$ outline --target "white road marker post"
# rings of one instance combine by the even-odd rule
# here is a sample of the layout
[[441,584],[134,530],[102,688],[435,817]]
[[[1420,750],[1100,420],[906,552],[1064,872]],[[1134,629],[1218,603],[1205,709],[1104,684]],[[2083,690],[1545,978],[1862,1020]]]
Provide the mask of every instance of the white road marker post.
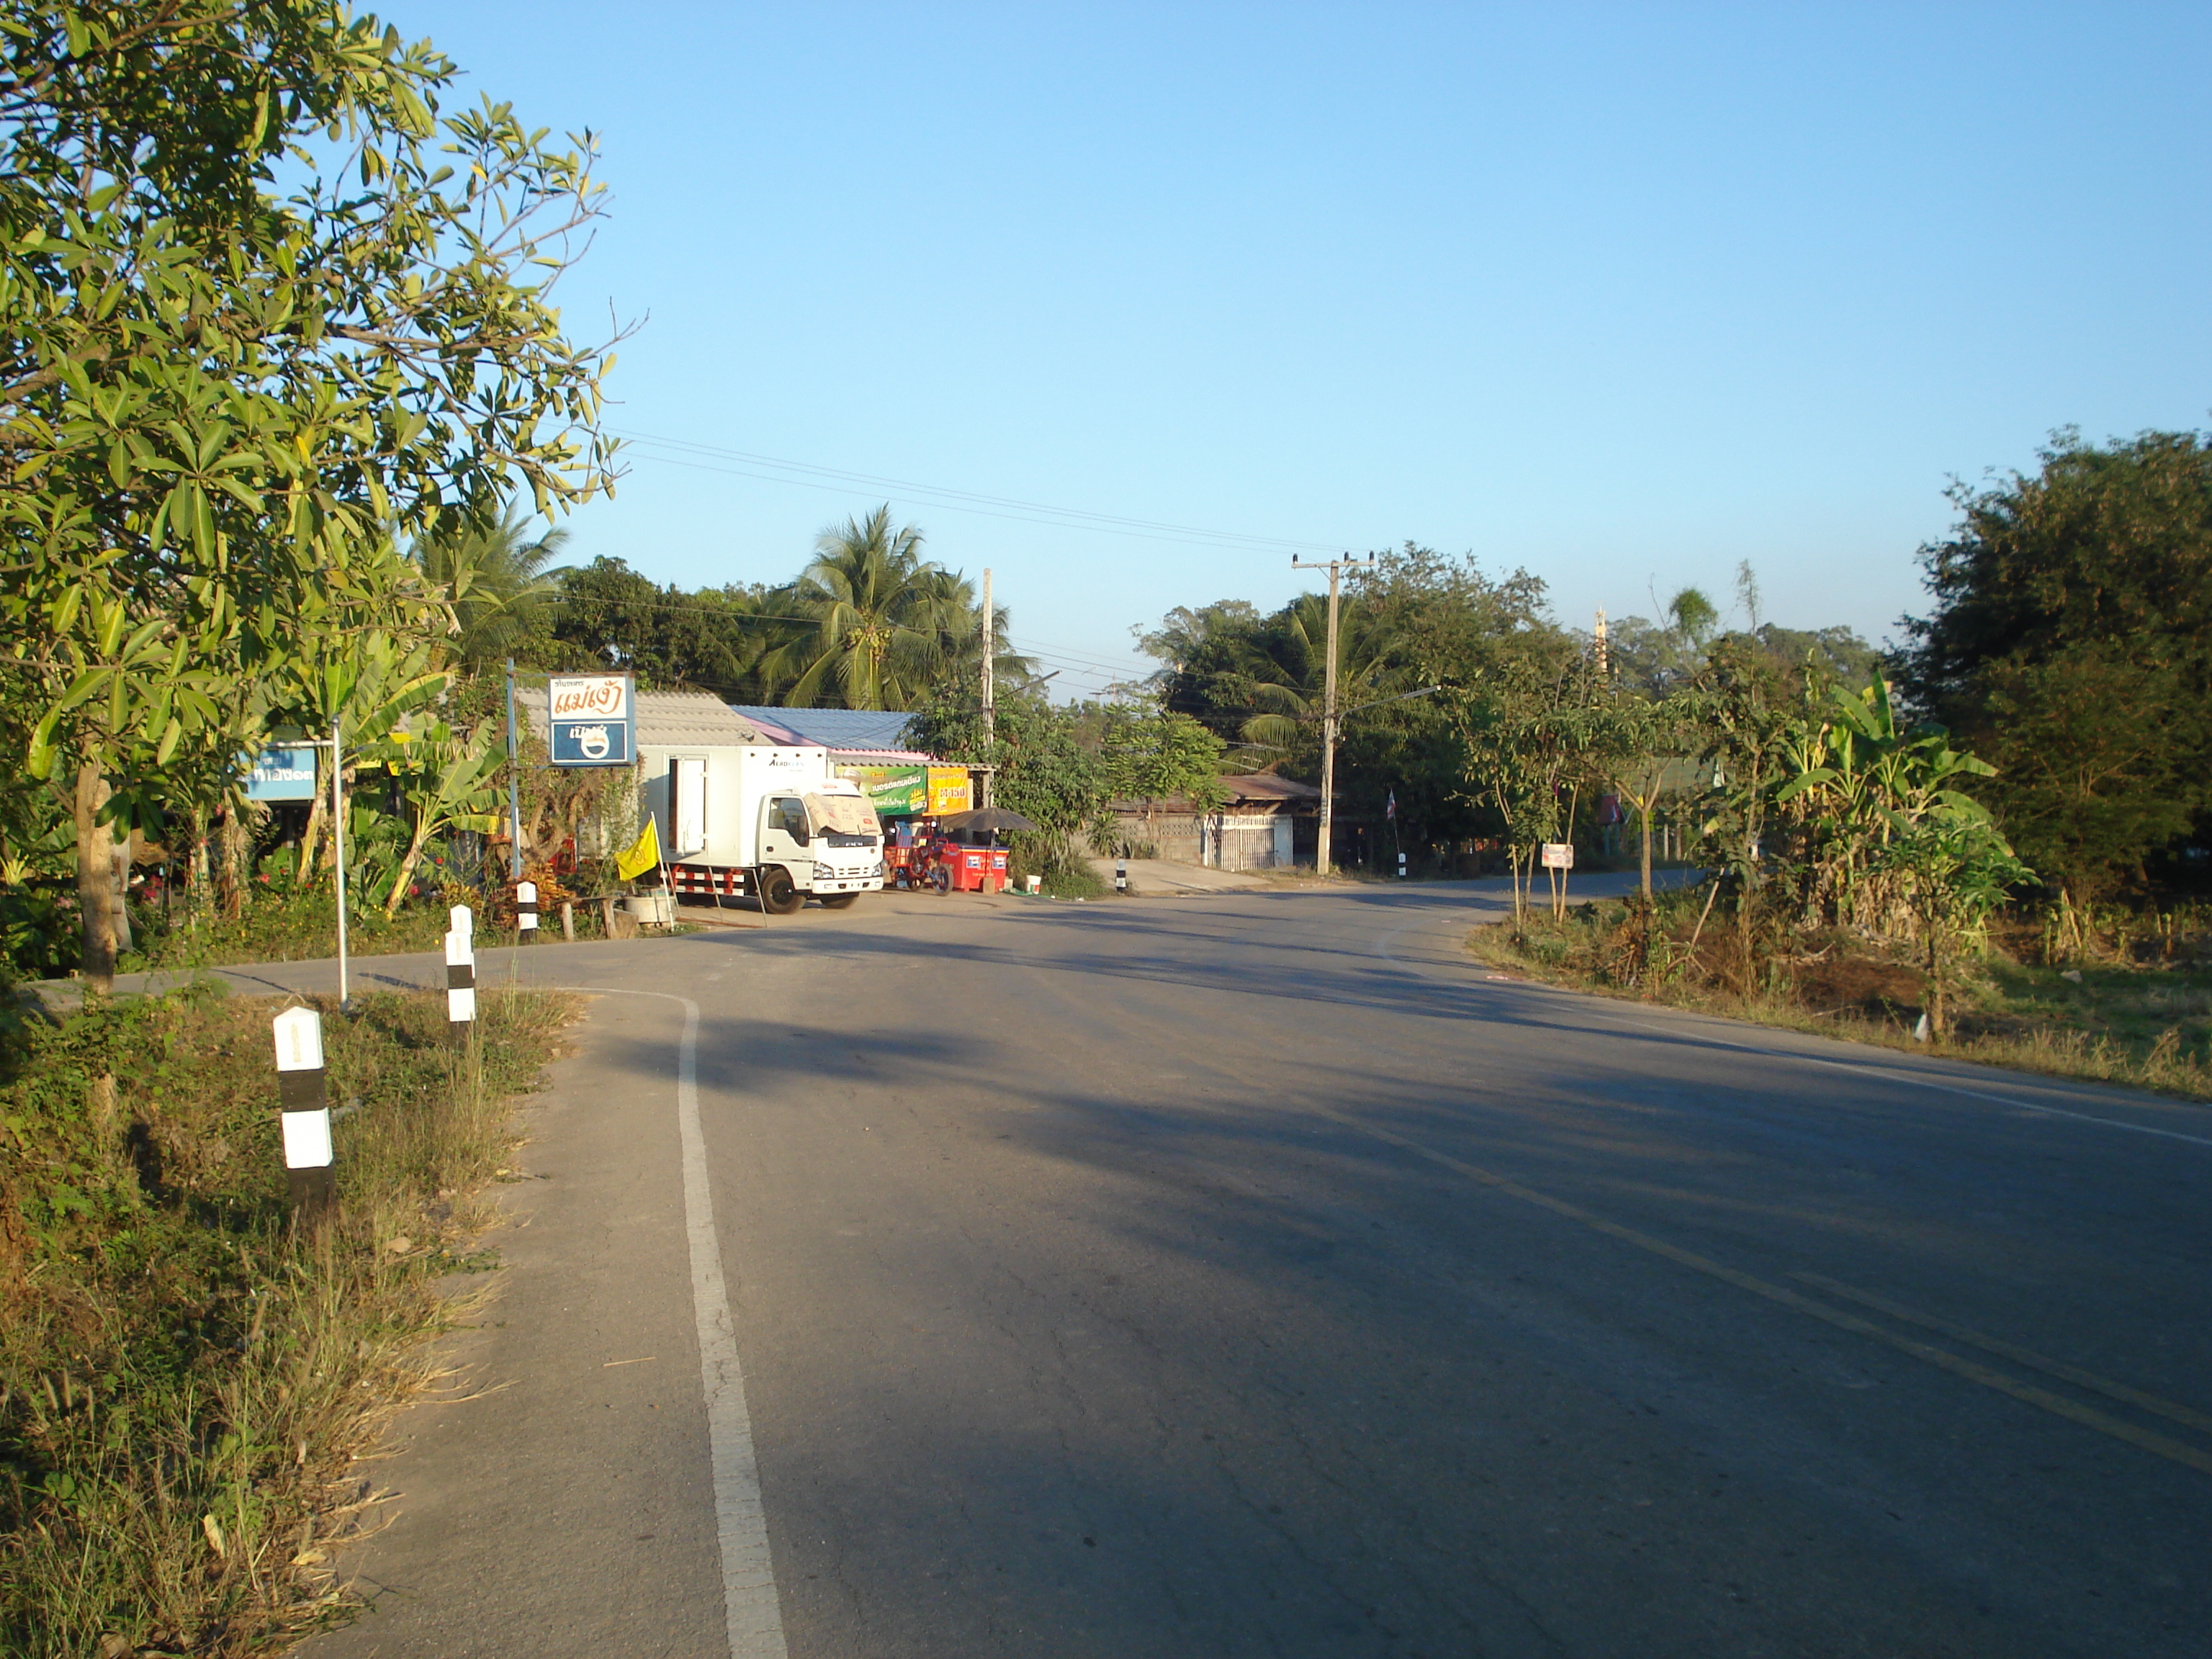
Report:
[[539,909],[538,890],[535,883],[525,880],[518,883],[516,888],[516,924],[519,933],[534,933],[539,924]]
[[1396,855],[1398,879],[1406,879],[1407,876],[1407,854],[1401,849]]
[[473,948],[473,916],[468,906],[454,906],[450,912],[450,928],[445,938],[449,1031],[459,1045],[465,1046],[476,1017],[475,964]]
[[296,1007],[274,1017],[272,1031],[278,1075],[280,1114],[289,1197],[295,1218],[319,1225],[335,1206],[334,1158],[319,1012],[307,1007]]
[[1115,869],[1115,889],[1118,895],[1126,896],[1128,890],[1127,860],[1117,859]]

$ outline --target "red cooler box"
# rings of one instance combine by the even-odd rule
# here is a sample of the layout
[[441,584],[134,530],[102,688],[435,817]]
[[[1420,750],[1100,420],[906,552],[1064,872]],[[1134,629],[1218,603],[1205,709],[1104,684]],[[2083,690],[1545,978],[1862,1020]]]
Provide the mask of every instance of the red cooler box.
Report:
[[1008,851],[1005,848],[973,848],[948,843],[941,853],[951,871],[952,890],[967,891],[1004,891],[1008,884]]

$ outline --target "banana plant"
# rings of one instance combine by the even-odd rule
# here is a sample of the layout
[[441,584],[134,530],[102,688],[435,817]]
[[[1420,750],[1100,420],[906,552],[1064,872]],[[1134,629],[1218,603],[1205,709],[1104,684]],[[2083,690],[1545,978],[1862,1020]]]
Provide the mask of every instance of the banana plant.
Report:
[[1867,891],[1867,881],[1901,826],[1913,826],[1939,812],[1969,821],[1987,813],[1957,784],[1966,777],[1993,775],[1990,764],[1951,747],[1946,729],[1931,724],[1900,730],[1887,681],[1879,678],[1862,691],[1833,690],[1825,724],[1785,750],[1784,759],[1793,772],[1775,791],[1778,805],[1804,800],[1802,822],[1815,861],[1815,903],[1845,921],[1865,921],[1888,895]]
[[459,830],[489,833],[497,828],[498,774],[505,756],[488,724],[462,734],[441,720],[402,740],[396,735],[382,748],[386,763],[394,775],[410,824],[408,844],[397,864],[382,903],[386,915],[392,915],[405,899],[410,881],[431,839]]

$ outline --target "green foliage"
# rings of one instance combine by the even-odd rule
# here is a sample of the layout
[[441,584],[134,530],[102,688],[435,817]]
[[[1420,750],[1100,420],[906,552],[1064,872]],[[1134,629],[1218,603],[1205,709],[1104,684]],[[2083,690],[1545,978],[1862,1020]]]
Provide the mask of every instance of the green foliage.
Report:
[[2064,432],[2043,453],[2040,471],[1951,494],[1962,515],[1950,538],[1922,550],[1934,611],[1906,622],[1915,643],[1905,663],[1905,683],[1916,701],[1966,735],[1999,769],[1979,791],[2008,832],[2077,907],[2142,878],[2148,858],[2178,843],[2212,803],[2212,437],[2158,431],[2098,447]]
[[167,809],[210,809],[235,781],[237,755],[289,709],[290,671],[309,641],[329,665],[361,643],[383,640],[396,656],[445,629],[444,597],[395,550],[393,537],[429,533],[454,512],[485,515],[518,479],[540,511],[587,498],[605,483],[609,445],[595,432],[605,349],[573,346],[563,335],[551,285],[599,210],[589,139],[550,149],[502,104],[441,116],[438,102],[456,73],[439,54],[324,0],[181,0],[162,7],[10,0],[0,18],[0,84],[10,94],[0,159],[0,434],[9,471],[0,519],[9,551],[0,618],[30,698],[24,769],[37,778],[76,778],[76,826],[86,863],[88,971],[105,979],[104,820],[155,823]]
[[655,584],[620,559],[601,556],[586,565],[558,572],[558,602],[550,606],[550,637],[534,660],[538,667],[605,671],[613,666],[629,670],[647,688],[690,688],[711,690],[732,702],[767,702],[774,700],[758,669],[763,652],[802,628],[805,620],[790,605],[788,592],[740,585],[693,591]]
[[941,687],[923,702],[906,727],[907,740],[917,748],[953,762],[998,767],[993,793],[997,805],[1033,819],[1046,836],[1064,846],[1097,822],[1112,790],[1099,752],[1082,739],[1091,710],[1054,706],[1038,691],[1012,689],[995,698],[995,743],[985,742],[978,690],[966,684]]
[[550,601],[559,590],[547,568],[568,540],[565,529],[550,529],[530,539],[526,518],[519,505],[510,504],[496,520],[454,514],[414,545],[411,556],[427,580],[447,596],[458,632],[444,642],[444,653],[464,673],[485,674],[508,656],[532,659],[550,643]]
[[[1433,685],[1474,696],[1534,659],[1554,664],[1571,651],[1571,642],[1546,616],[1543,583],[1522,570],[1493,580],[1468,558],[1454,560],[1410,543],[1351,574],[1340,612],[1338,794],[1352,811],[1379,816],[1386,797],[1395,792],[1409,839],[1449,839],[1496,834],[1501,827],[1489,791],[1471,790],[1461,723],[1445,701],[1415,695]],[[1243,600],[1171,612],[1139,646],[1164,664],[1151,683],[1167,708],[1194,717],[1232,745],[1228,759],[1239,767],[1265,765],[1311,782],[1319,781],[1326,638],[1326,596],[1307,593],[1267,617]]]
[[476,1049],[459,1054],[444,1041],[442,998],[371,994],[350,1018],[324,1011],[332,1097],[362,1105],[336,1127],[343,1208],[320,1238],[289,1231],[269,1043],[275,1000],[235,1001],[198,993],[112,1002],[18,1035],[0,1091],[0,1650],[30,1659],[62,1659],[94,1651],[254,1652],[343,1606],[318,1543],[341,1528],[327,1507],[351,1497],[348,1468],[374,1428],[374,1413],[421,1374],[406,1346],[448,1316],[436,1281],[465,1261],[470,1191],[493,1175],[508,1145],[504,1096],[532,1086],[562,1014],[556,1000],[484,993]]
[[[817,539],[816,557],[798,579],[776,587],[732,586],[692,592],[656,585],[617,559],[601,557],[582,568],[561,572],[546,637],[536,647],[541,667],[629,668],[646,686],[704,688],[737,703],[911,709],[939,687],[980,680],[982,616],[971,581],[921,557],[922,533],[912,526],[893,531],[887,506],[867,518],[826,529]],[[995,608],[994,666],[1001,682],[1018,685],[1034,668],[1008,644],[1007,612]]]
[[1191,716],[1149,700],[1109,706],[1100,743],[1103,775],[1109,798],[1149,803],[1181,800],[1200,812],[1217,811],[1230,798],[1219,781],[1219,759],[1225,747],[1223,739]]

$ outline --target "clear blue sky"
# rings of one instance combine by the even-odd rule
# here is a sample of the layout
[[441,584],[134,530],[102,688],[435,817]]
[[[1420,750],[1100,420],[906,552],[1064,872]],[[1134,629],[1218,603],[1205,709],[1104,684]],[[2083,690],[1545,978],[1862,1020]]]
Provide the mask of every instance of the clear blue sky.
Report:
[[[1772,620],[1885,635],[1920,600],[1914,549],[1947,526],[1946,478],[2032,465],[2048,430],[2071,422],[2093,438],[2206,423],[2211,399],[2212,7],[2139,5],[1356,6],[750,6],[400,0],[383,15],[444,47],[481,87],[538,124],[600,131],[614,217],[563,291],[577,333],[644,316],[610,382],[617,428],[727,453],[636,449],[617,497],[574,515],[572,557],[617,555],[658,580],[690,586],[788,578],[824,523],[887,501],[948,566],[993,569],[1018,640],[1079,691],[1138,669],[1127,631],[1176,605],[1239,596],[1271,606],[1298,589],[1285,543],[1361,550],[1412,540],[1544,576],[1563,621],[1639,612],[1685,581],[1725,599],[1739,559],[1755,564]],[[1107,533],[1064,510],[1196,528],[1188,540]],[[924,489],[842,481],[734,457],[766,457]],[[1053,508],[962,510],[947,490]]]

